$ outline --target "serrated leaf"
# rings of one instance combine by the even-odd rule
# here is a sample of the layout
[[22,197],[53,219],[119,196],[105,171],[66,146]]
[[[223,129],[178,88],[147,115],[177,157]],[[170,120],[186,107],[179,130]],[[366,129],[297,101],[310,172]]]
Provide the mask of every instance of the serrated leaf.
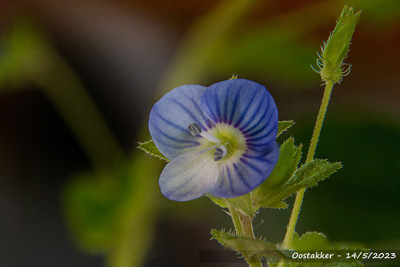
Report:
[[289,181],[294,184],[297,183],[297,184],[301,183],[308,187],[311,186],[317,185],[317,182],[323,180],[327,178],[341,168],[342,164],[338,162],[330,163],[326,160],[320,159],[316,159],[301,166],[293,175]]
[[230,229],[228,233],[225,229],[218,230],[216,229],[212,229],[211,232],[212,237],[209,239],[211,240],[215,239],[216,240],[222,244],[228,239],[234,239],[238,237],[235,232],[234,230]]
[[[302,145],[296,146],[294,144],[294,139],[291,137],[282,144],[280,148],[280,156],[277,164],[272,172],[266,180],[257,188],[253,192],[253,201],[257,207],[259,203],[263,203],[265,199],[270,197],[270,192],[278,190],[283,185],[290,179],[297,168],[301,158],[302,152]],[[286,208],[287,204],[279,200],[274,203],[269,202],[269,207],[274,208]]]
[[299,190],[299,189],[307,187],[316,186],[320,180],[321,181],[325,179],[342,167],[341,163],[330,163],[326,160],[316,159],[309,163],[303,165],[293,173],[292,177],[283,185],[277,188],[273,188],[269,191],[265,191],[263,199],[259,202],[259,206],[266,207],[274,207],[276,204],[278,202],[285,199]]
[[138,148],[146,152],[146,153],[163,160],[168,162],[169,161],[158,149],[154,143],[153,139],[148,141],[144,142],[139,144]]
[[223,230],[218,230],[214,229],[211,231],[212,239],[216,240],[221,244],[235,251],[239,252],[246,256],[246,258],[252,257],[255,259],[265,258],[270,259],[288,259],[280,250],[278,250],[274,244],[262,239],[256,239],[236,236],[236,234],[231,231],[227,232]]
[[284,132],[288,130],[294,123],[294,121],[290,120],[288,121],[279,121],[278,124],[278,128],[277,137],[278,137]]
[[272,202],[268,202],[268,206],[264,206],[263,203],[266,201],[260,201],[260,204],[262,204],[258,207],[265,207],[277,209],[286,209],[288,206],[289,205],[285,202],[281,200],[280,201]]

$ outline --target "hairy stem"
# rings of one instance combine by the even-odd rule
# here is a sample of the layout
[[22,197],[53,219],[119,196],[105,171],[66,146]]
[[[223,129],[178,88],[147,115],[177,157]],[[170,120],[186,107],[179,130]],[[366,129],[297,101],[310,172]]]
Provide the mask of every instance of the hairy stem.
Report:
[[306,160],[306,164],[312,161],[315,153],[323,123],[330,99],[331,94],[333,86],[333,83],[328,81],[329,82],[326,82],[324,95],[322,101],[317,119],[310,145],[307,156]]
[[[318,142],[320,133],[328,106],[333,86],[333,82],[326,82],[324,95],[322,101],[317,119],[312,137],[309,148],[306,160],[306,163],[312,162]],[[300,211],[306,188],[301,188],[297,193],[286,234],[283,243],[283,248],[288,248],[289,245],[293,237],[298,218]]]
[[243,228],[239,213],[234,207],[230,206],[229,208],[229,212],[231,216],[236,232],[239,238],[240,237],[245,237],[245,232]]
[[[229,212],[231,216],[234,226],[238,236],[239,237],[255,238],[254,232],[253,230],[252,219],[251,217],[244,214],[233,207],[229,205]],[[252,257],[249,257],[248,253],[245,252],[247,251],[242,251],[244,252],[240,252],[244,255],[244,258],[249,265],[249,267],[262,267],[262,265],[261,261]]]

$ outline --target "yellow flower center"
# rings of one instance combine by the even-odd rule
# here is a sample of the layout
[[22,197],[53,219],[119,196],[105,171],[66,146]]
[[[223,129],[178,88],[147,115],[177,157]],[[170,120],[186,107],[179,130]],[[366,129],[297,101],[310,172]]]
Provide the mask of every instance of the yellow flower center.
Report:
[[220,123],[208,131],[209,133],[213,135],[220,140],[221,144],[226,148],[226,154],[223,159],[227,159],[233,156],[240,155],[244,153],[247,149],[245,136],[236,128],[230,125],[224,123]]

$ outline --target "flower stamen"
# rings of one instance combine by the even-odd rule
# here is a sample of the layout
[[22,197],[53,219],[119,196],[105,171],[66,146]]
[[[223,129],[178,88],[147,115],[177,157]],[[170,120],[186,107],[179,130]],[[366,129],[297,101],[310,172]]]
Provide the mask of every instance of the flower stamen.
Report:
[[215,143],[219,144],[221,143],[219,139],[213,135],[207,132],[203,131],[199,125],[195,123],[193,123],[188,126],[188,130],[192,136],[196,136],[199,135],[203,137],[209,141]]
[[222,146],[217,147],[214,154],[214,161],[218,161],[222,159],[227,153],[227,151],[225,147],[226,146],[220,145]]
[[193,123],[189,125],[188,128],[189,133],[193,136],[195,136],[199,135],[202,131],[201,127],[197,124],[195,123]]

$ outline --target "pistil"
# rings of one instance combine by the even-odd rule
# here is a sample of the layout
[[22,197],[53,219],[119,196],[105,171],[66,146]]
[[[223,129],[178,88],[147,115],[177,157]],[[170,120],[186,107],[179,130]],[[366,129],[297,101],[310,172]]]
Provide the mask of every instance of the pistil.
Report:
[[220,145],[220,146],[216,148],[216,150],[214,154],[214,160],[217,161],[221,160],[227,153],[227,151],[224,145]]

